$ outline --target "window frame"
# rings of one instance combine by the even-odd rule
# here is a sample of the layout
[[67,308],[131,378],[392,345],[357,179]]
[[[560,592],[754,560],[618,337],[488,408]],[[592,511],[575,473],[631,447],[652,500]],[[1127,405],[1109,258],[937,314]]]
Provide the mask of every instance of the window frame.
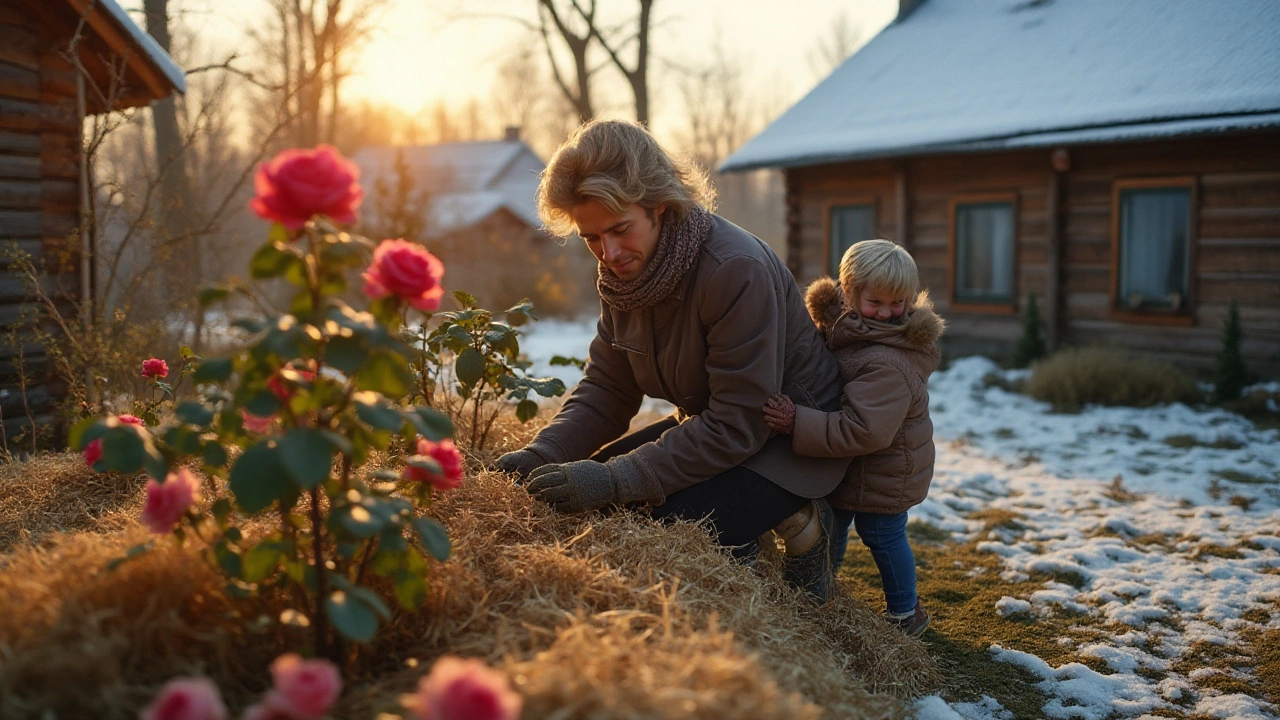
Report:
[[[879,197],[875,195],[858,195],[842,198],[841,200],[824,203],[823,208],[823,265],[825,275],[838,279],[839,273],[839,267],[831,267],[832,257],[832,248],[834,240],[832,233],[833,225],[832,218],[833,212],[837,209],[849,207],[870,207],[872,215],[872,226],[874,231],[878,231],[880,219]],[[876,234],[871,239],[883,236]]]
[[[1019,228],[1020,216],[1019,196],[1015,190],[1003,192],[975,193],[955,195],[948,200],[948,288],[949,310],[953,311],[1005,315],[1017,313],[1019,286],[1020,254],[1019,250],[1020,238]],[[957,221],[959,205],[1007,203],[1012,207],[1012,266],[1011,293],[1008,301],[984,303],[958,299],[957,294],[958,226]]]
[[[1191,325],[1195,324],[1194,307],[1197,294],[1195,269],[1197,261],[1196,253],[1198,236],[1198,185],[1196,175],[1136,178],[1123,178],[1114,180],[1112,186],[1110,234],[1110,280],[1107,306],[1111,320],[1163,325]],[[1121,306],[1119,297],[1122,199],[1125,190],[1156,190],[1161,189],[1188,191],[1188,219],[1186,260],[1187,264],[1187,293],[1181,307],[1175,310],[1162,308],[1132,309]]]

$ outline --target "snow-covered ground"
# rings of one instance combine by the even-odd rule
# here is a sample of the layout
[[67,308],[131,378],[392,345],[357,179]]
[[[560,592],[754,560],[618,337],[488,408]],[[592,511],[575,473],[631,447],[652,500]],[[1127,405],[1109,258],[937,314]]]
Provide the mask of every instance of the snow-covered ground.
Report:
[[[979,540],[978,549],[1001,557],[1004,579],[1017,582],[1041,572],[1073,577],[1075,584],[1049,580],[1027,597],[1003,597],[991,611],[1000,616],[1023,613],[1033,617],[1065,612],[1080,614],[1082,624],[1106,630],[1102,637],[1071,648],[1079,658],[1106,663],[1104,674],[1078,661],[1055,667],[1016,647],[991,646],[992,657],[1030,670],[1049,702],[1041,710],[1048,718],[1154,718],[1153,712],[1166,707],[1190,715],[1224,718],[1278,718],[1280,710],[1251,696],[1214,691],[1213,674],[1242,672],[1205,667],[1179,673],[1176,662],[1198,643],[1238,649],[1245,631],[1280,627],[1276,614],[1247,612],[1270,609],[1280,592],[1280,431],[1256,429],[1247,419],[1219,410],[1196,410],[1180,404],[1147,409],[1090,408],[1078,414],[1053,414],[1047,405],[983,381],[992,372],[1014,381],[1018,372],[1002,371],[984,357],[960,359],[930,380],[931,408],[938,450],[936,471],[929,497],[911,516],[952,533],[957,542]],[[558,354],[583,357],[595,327],[590,324],[543,324],[522,344],[536,361]],[[995,700],[949,704],[934,695],[915,706],[918,719],[999,719],[1013,716]],[[1016,524],[987,531],[970,514],[991,507],[1017,514]],[[565,367],[545,369],[569,382]],[[1264,626],[1248,618],[1271,617]]]

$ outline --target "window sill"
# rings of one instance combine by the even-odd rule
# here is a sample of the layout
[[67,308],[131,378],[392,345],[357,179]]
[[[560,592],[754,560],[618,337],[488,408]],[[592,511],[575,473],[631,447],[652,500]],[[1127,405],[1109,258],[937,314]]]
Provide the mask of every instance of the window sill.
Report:
[[1195,319],[1193,315],[1184,313],[1154,312],[1146,312],[1112,309],[1110,313],[1110,318],[1115,321],[1138,324],[1173,326],[1195,326]]
[[1017,313],[1016,307],[1011,304],[987,304],[970,302],[952,301],[948,308],[949,312],[971,313],[976,314],[999,315],[1012,315]]

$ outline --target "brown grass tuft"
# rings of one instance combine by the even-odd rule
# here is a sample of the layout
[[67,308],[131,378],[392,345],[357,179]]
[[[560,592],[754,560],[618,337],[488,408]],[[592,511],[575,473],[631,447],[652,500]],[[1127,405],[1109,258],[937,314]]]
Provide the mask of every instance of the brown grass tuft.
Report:
[[[336,716],[362,718],[391,709],[428,666],[444,653],[480,657],[505,670],[526,700],[525,717],[596,718],[889,718],[904,714],[901,699],[939,688],[939,679],[922,643],[903,638],[857,601],[845,596],[815,610],[780,581],[776,566],[766,561],[755,570],[735,564],[696,524],[661,525],[635,512],[558,516],[498,473],[478,472],[431,509],[448,527],[456,552],[449,562],[433,566],[428,600],[418,613],[398,613],[373,646],[361,648]],[[63,536],[43,547],[18,547],[0,564],[0,717],[37,718],[45,708],[62,717],[130,717],[151,698],[159,684],[175,674],[201,672],[215,678],[232,708],[241,707],[262,691],[270,658],[287,649],[305,649],[306,636],[270,623],[256,632],[251,619],[277,617],[284,604],[279,597],[233,602],[222,593],[222,579],[200,558],[194,542],[181,550],[164,538],[158,549],[107,574],[98,570],[146,535],[136,526],[117,532]],[[75,693],[66,692],[67,678],[76,678]]]
[[36,543],[52,533],[81,531],[108,532],[126,527],[141,502],[140,490],[145,484],[145,478],[126,477],[113,473],[99,474],[90,469],[78,453],[38,454],[25,461],[0,464],[0,554],[21,543]]

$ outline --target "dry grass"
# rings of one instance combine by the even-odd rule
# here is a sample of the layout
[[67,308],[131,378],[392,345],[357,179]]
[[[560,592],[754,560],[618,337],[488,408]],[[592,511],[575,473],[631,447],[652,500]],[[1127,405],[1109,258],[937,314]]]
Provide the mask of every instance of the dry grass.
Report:
[[[450,562],[433,567],[429,598],[419,613],[399,613],[371,647],[360,648],[337,717],[366,718],[390,709],[429,664],[443,654],[475,655],[505,669],[524,698],[528,718],[889,718],[903,715],[902,698],[934,690],[941,684],[922,643],[902,638],[864,605],[846,596],[816,610],[780,582],[775,564],[764,561],[756,571],[736,564],[695,524],[664,526],[634,513],[558,517],[500,475],[480,471],[431,511],[447,525],[456,549]],[[57,525],[21,512],[5,530],[18,539],[0,565],[0,717],[131,718],[167,677],[197,671],[215,678],[232,708],[244,706],[263,690],[268,662],[281,651],[306,647],[306,634],[271,622],[283,606],[281,598],[232,601],[194,543],[180,549],[166,539],[152,552],[107,574],[100,568],[146,536],[131,520],[120,530],[63,518]],[[3,478],[39,485],[67,483],[61,473],[75,467],[68,459]],[[30,496],[59,508],[72,497],[32,489]],[[137,487],[107,505],[133,513]],[[47,536],[56,529],[92,529],[97,532]]]
[[1023,388],[1023,392],[1037,399],[1051,403],[1057,412],[1077,412],[1087,405],[1147,407],[1152,405],[1176,402],[1194,402],[1201,397],[1193,380],[1176,366],[1166,362],[1131,356],[1118,349],[1088,348],[1071,348],[1059,352],[1047,359],[1034,364],[1032,371]]
[[128,526],[141,504],[141,489],[146,482],[112,473],[102,474],[94,473],[77,453],[39,454],[26,461],[0,464],[0,553],[22,543],[37,543],[52,533],[85,531],[100,533],[120,530]]

